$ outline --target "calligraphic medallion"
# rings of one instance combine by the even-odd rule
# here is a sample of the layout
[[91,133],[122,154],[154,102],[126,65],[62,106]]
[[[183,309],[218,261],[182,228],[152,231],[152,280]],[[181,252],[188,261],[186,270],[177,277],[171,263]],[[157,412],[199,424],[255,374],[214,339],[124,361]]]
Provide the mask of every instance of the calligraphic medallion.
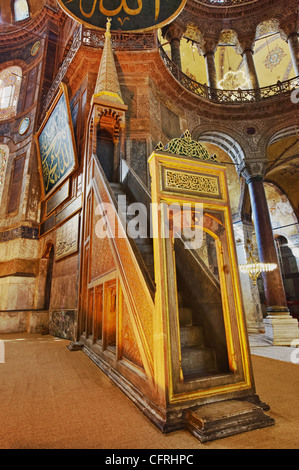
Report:
[[36,41],[38,42],[35,42],[31,50],[31,54],[32,56],[36,56],[38,53],[41,47],[41,41]]
[[61,7],[67,14],[81,23],[100,29],[106,29],[107,17],[111,18],[111,30],[120,30],[128,32],[141,32],[160,28],[174,20],[179,14],[185,6],[187,0],[91,0],[58,0]]
[[30,119],[29,117],[25,117],[21,122],[19,126],[19,133],[20,135],[24,135],[28,130],[30,125]]
[[39,155],[40,170],[42,179],[44,194],[45,198],[55,191],[77,168],[78,164],[74,134],[66,86],[61,83],[60,89],[38,132],[35,136]]

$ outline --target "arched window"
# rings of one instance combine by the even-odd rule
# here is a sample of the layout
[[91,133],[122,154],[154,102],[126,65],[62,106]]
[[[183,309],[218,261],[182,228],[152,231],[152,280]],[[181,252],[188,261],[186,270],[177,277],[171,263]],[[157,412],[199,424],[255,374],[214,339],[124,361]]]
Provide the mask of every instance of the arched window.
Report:
[[19,95],[21,82],[22,78],[22,69],[17,66],[12,66],[0,72],[0,120],[8,119],[12,117],[16,114]]
[[21,21],[26,19],[30,17],[28,2],[27,0],[14,0],[14,17],[15,21]]
[[5,145],[0,145],[0,205],[1,203],[1,198],[3,190],[4,183],[6,170],[9,152],[9,150],[7,146]]

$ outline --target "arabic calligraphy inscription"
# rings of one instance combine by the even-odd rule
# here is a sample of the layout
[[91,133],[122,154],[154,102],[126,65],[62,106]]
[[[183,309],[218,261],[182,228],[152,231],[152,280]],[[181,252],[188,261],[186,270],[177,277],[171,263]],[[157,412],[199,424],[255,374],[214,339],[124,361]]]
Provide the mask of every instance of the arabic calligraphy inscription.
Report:
[[59,0],[61,7],[75,18],[80,21],[102,29],[106,28],[107,17],[112,18],[112,30],[135,31],[141,31],[158,28],[174,19],[181,11],[186,4],[186,0],[170,0],[162,2],[159,0]]
[[39,150],[42,170],[42,174],[45,196],[49,195],[76,167],[76,163],[75,150],[73,140],[73,134],[72,124],[70,120],[67,98],[65,92],[63,92],[49,116],[46,123],[42,129],[38,134],[38,139],[37,139]]

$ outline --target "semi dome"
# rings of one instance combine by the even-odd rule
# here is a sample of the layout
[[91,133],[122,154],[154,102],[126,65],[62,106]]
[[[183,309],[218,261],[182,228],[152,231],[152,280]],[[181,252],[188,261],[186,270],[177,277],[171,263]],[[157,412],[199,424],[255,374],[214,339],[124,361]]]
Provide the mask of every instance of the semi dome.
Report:
[[19,23],[23,24],[29,22],[39,14],[43,8],[45,4],[57,4],[56,0],[55,1],[41,0],[14,0],[5,2],[1,5],[0,14],[0,26],[15,25]]

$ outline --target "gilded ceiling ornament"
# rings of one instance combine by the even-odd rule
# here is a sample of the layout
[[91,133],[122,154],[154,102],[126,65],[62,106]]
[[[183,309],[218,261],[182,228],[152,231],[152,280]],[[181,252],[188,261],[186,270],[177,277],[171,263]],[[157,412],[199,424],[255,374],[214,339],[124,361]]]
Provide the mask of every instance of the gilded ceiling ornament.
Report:
[[256,38],[259,38],[266,35],[276,33],[279,31],[279,21],[276,19],[272,19],[263,22],[258,25],[256,32]]
[[281,47],[278,46],[273,49],[269,51],[264,62],[265,67],[269,69],[271,71],[277,66],[278,66],[283,59],[287,55]]
[[223,30],[219,39],[219,42],[220,44],[231,45],[235,46],[238,42],[238,40],[236,32],[232,30],[228,29],[227,30]]

